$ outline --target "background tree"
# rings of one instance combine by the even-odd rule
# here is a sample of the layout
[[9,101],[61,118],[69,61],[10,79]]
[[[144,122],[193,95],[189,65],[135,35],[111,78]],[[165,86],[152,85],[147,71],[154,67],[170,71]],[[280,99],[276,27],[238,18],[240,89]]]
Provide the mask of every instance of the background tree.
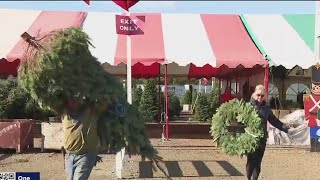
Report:
[[158,104],[157,95],[158,97],[157,90],[157,86],[156,88],[157,81],[154,79],[148,79],[144,85],[144,90],[142,94],[140,103],[139,108],[142,118],[145,122],[153,122],[157,119],[158,115]]
[[214,113],[215,114],[217,109],[220,105],[220,85],[219,80],[215,79],[214,81],[214,85],[209,97],[210,109],[211,112],[210,117],[212,117]]
[[186,104],[190,105],[192,102],[192,95],[190,90],[187,90],[184,95],[183,97],[182,104]]
[[198,94],[196,89],[193,89],[192,94],[192,111],[195,112],[195,110],[196,102]]
[[138,87],[134,89],[133,96],[133,104],[137,107],[139,107],[143,91],[141,87],[139,85]]
[[169,93],[169,103],[168,107],[169,113],[169,118],[173,118],[175,116],[180,116],[180,112],[182,111],[182,106],[181,106],[179,98],[173,93]]
[[28,119],[47,120],[47,118],[52,116],[56,116],[56,113],[52,111],[48,110],[43,110],[33,98],[24,89],[19,86],[14,78],[9,78],[5,80],[0,80],[0,118],[7,119]]
[[211,117],[212,119],[212,112],[211,114],[210,104],[208,100],[210,95],[211,94],[206,94],[200,93],[197,100],[195,107],[195,118],[199,121],[208,121]]

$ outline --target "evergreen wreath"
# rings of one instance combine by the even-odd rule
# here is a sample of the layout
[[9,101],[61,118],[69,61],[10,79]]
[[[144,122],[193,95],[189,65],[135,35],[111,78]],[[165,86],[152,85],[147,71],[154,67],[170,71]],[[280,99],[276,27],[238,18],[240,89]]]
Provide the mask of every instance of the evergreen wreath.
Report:
[[[217,109],[217,113],[213,115],[212,122],[211,130],[210,132],[215,140],[219,139],[218,142],[224,152],[229,155],[237,155],[242,157],[243,155],[254,152],[258,145],[258,141],[264,136],[262,125],[262,121],[258,114],[256,109],[249,103],[244,102],[243,100],[235,99],[223,104]],[[233,134],[228,131],[228,126],[235,121],[244,124],[244,133],[233,133]]]

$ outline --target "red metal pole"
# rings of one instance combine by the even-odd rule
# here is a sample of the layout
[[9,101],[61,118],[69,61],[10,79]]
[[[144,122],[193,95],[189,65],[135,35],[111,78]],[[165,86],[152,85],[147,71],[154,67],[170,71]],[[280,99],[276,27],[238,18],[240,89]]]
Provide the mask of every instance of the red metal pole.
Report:
[[160,73],[161,73],[160,69],[160,65],[159,63],[159,68],[158,83],[158,119],[160,123],[161,121],[161,112],[162,110],[160,109],[162,100],[161,97],[161,93],[160,95],[161,91],[161,87],[160,83],[161,85]]
[[168,120],[169,122],[168,116],[169,118],[168,113],[168,73],[167,64],[165,64],[165,94],[166,102],[165,107],[166,105],[165,109],[166,107],[165,112],[166,110],[165,114],[166,112],[166,139],[168,142],[169,136],[169,124]]

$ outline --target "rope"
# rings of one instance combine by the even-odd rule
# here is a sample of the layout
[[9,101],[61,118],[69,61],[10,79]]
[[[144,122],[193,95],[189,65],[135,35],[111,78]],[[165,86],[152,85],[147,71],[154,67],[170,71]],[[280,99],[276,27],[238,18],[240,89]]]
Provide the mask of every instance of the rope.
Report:
[[251,136],[255,138],[260,137],[256,135],[251,133],[246,129],[245,130],[246,134],[247,133]]
[[216,137],[213,141],[213,143],[217,141],[220,137],[220,135]]

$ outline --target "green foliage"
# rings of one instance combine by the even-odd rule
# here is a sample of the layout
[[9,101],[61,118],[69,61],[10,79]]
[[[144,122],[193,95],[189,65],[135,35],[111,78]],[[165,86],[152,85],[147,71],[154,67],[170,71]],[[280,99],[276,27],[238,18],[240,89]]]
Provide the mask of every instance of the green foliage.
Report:
[[190,105],[192,102],[192,95],[190,90],[187,90],[184,95],[183,98],[182,104],[186,104]]
[[[18,75],[19,83],[34,98],[42,105],[56,111],[64,116],[68,116],[71,112],[67,102],[71,99],[84,108],[89,108],[94,111],[91,118],[99,118],[97,126],[101,143],[106,150],[114,150],[118,151],[123,148],[127,149],[129,155],[133,155],[138,154],[149,159],[154,162],[162,159],[157,155],[157,151],[151,145],[145,132],[144,121],[140,119],[139,114],[135,107],[128,104],[125,96],[125,92],[122,85],[119,80],[104,71],[101,65],[92,55],[89,50],[90,42],[89,36],[79,28],[69,28],[52,32],[37,40],[38,46],[44,48],[37,48],[29,47],[27,51],[27,60],[23,61],[20,66]],[[149,103],[145,94],[140,103]],[[152,103],[157,101],[154,99]]]
[[19,84],[29,92],[33,98],[39,102],[42,106],[51,108],[60,107],[67,111],[66,102],[69,98],[83,105],[95,103],[102,100],[107,103],[116,102],[125,97],[121,83],[116,79],[105,72],[98,61],[91,54],[89,50],[90,41],[88,35],[77,28],[68,28],[70,29],[56,31],[46,35],[38,42],[43,48],[38,49],[30,47],[28,48],[27,59],[21,63],[19,70]]
[[[254,152],[258,146],[258,142],[263,136],[263,132],[262,121],[258,115],[257,110],[249,103],[247,103],[242,100],[235,99],[223,104],[217,109],[217,113],[213,116],[212,120],[211,133],[214,139],[219,139],[220,146],[221,146],[224,152],[230,155],[235,155],[242,156],[248,153]],[[236,121],[245,125],[245,133],[234,135],[230,134],[227,129],[227,125],[228,127],[232,121]]]
[[156,149],[153,148],[148,139],[144,125],[144,122],[141,118],[139,113],[135,107],[130,105],[126,102],[122,102],[122,108],[118,108],[114,106],[104,113],[99,120],[98,132],[101,138],[102,146],[106,149],[111,152],[115,151],[118,152],[124,147],[128,147],[126,149],[129,153],[129,155],[142,155],[153,161],[154,160],[161,160]]
[[210,102],[208,100],[210,95],[204,93],[205,94],[200,93],[202,94],[199,94],[195,107],[195,118],[199,121],[208,121],[212,116],[212,112],[210,108]]
[[195,112],[195,108],[194,107],[196,106],[196,102],[198,94],[196,90],[197,89],[193,89],[192,94],[192,108]]
[[210,109],[211,112],[210,117],[212,117],[214,113],[215,114],[217,109],[220,105],[220,89],[219,82],[218,80],[214,80],[214,86],[211,92],[209,97]]
[[141,87],[139,85],[138,87],[134,89],[133,94],[133,104],[138,107],[140,104],[141,99],[143,91]]
[[[168,83],[171,84],[179,85],[192,84],[196,84],[198,83],[198,79],[193,79],[183,78],[179,78],[169,77]],[[164,78],[162,83],[161,81],[162,84],[164,84]]]
[[50,116],[55,116],[55,113],[51,111],[44,110],[40,108],[26,91],[17,85],[15,79],[9,79],[7,80],[0,80],[0,118],[7,119],[32,119],[34,118],[38,120],[45,120]]
[[179,98],[173,93],[169,93],[169,103],[168,108],[169,114],[169,118],[171,118],[175,116],[180,116],[180,112],[182,111],[182,107],[180,103]]
[[147,122],[154,122],[157,118],[158,109],[157,92],[157,86],[156,88],[157,83],[156,80],[152,79],[148,79],[144,85],[144,91],[143,91],[140,103],[139,110],[141,112],[141,116],[144,121]]

